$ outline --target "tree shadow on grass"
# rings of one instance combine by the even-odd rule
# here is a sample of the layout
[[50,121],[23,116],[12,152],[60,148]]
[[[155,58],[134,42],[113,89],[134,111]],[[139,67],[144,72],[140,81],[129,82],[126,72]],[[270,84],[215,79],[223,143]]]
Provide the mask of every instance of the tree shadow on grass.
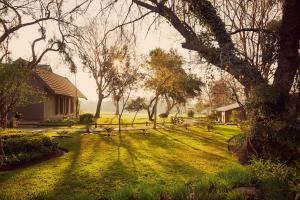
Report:
[[72,146],[69,150],[68,155],[64,155],[66,156],[70,156],[69,162],[69,166],[62,172],[61,177],[61,178],[51,191],[44,191],[38,194],[37,195],[36,193],[34,198],[41,199],[59,199],[59,196],[67,194],[71,197],[76,194],[71,193],[75,186],[76,187],[80,187],[76,183],[75,176],[73,173],[75,170],[80,156],[81,148],[81,143],[82,137],[79,133],[73,134],[73,135],[71,143],[76,144],[78,145],[72,145]]
[[151,146],[155,148],[156,147],[167,149],[182,148],[182,145],[174,143],[173,139],[171,139],[164,134],[156,134],[161,132],[157,130],[156,130],[151,133],[147,135],[142,134],[138,132],[132,133],[132,132],[127,135],[129,137],[135,140],[141,140],[145,141]]
[[[212,138],[214,137],[213,135],[210,137],[204,136],[202,132],[195,130],[182,130],[184,129],[171,130],[165,129],[169,131],[170,131],[179,135],[191,137],[189,138],[192,139],[196,141],[206,145],[211,146],[222,151],[227,151],[227,143],[224,141],[217,138]],[[170,137],[172,137],[171,135]]]

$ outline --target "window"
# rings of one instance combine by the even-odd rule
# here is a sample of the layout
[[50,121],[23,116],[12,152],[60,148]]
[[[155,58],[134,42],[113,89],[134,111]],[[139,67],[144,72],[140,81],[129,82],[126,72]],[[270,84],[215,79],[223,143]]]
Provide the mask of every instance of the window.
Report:
[[74,111],[74,98],[72,96],[71,101],[71,112],[73,115]]

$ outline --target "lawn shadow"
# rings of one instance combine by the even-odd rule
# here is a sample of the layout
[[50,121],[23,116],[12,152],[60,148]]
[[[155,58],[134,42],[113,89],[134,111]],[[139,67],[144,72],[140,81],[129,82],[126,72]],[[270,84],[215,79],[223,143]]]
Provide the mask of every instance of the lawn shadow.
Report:
[[222,151],[227,151],[227,142],[217,137],[213,138],[215,133],[212,132],[211,135],[212,133],[211,137],[205,136],[204,137],[203,132],[196,130],[190,130],[178,129],[174,130],[166,129],[167,130],[180,135],[184,136],[188,136],[189,138],[206,145],[211,146]]
[[52,190],[48,191],[44,191],[38,194],[36,194],[36,198],[49,199],[57,199],[57,195],[58,196],[63,193],[70,193],[71,191],[71,187],[73,190],[73,186],[77,186],[76,185],[72,185],[69,183],[75,182],[71,180],[75,178],[74,177],[73,173],[75,169],[79,159],[81,150],[81,145],[82,135],[77,133],[74,133],[72,139],[72,143],[74,143],[79,144],[72,147],[74,148],[69,149],[68,156],[71,154],[70,160],[69,161],[69,165],[61,175],[61,180],[56,184]]

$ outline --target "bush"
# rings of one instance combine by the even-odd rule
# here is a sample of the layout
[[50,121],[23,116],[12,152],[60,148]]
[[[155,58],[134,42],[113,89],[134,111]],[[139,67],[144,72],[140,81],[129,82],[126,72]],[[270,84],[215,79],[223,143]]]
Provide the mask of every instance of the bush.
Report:
[[76,119],[70,119],[66,118],[68,119],[49,119],[45,122],[50,123],[61,123],[74,124],[78,123],[78,120]]
[[168,117],[168,114],[166,113],[162,113],[158,115],[160,116],[159,117],[164,119]]
[[81,114],[79,117],[79,122],[82,123],[86,124],[93,123],[95,122],[94,115],[90,113],[85,113],[87,114]]
[[189,118],[190,116],[191,118],[194,117],[194,113],[195,114],[193,110],[189,110],[187,114]]
[[20,135],[17,138],[15,134],[14,137],[7,137],[4,141],[4,147],[3,147],[5,154],[4,163],[1,164],[6,165],[15,165],[30,161],[31,160],[42,156],[51,154],[52,153],[57,151],[58,145],[57,143],[50,138],[45,136],[39,135],[32,136]]
[[107,136],[110,136],[111,132],[113,132],[114,128],[112,127],[104,127],[103,129],[107,132]]
[[183,124],[184,120],[182,117],[173,116],[175,117],[171,117],[171,123],[174,125],[179,125]]
[[24,136],[22,137],[18,137],[5,139],[4,142],[4,152],[7,154],[13,154],[21,152],[39,152],[43,153],[44,152],[48,152],[56,149],[57,147],[57,143],[52,140],[48,137],[43,136],[39,136],[33,137]]
[[268,160],[257,160],[253,159],[251,162],[250,168],[253,172],[265,194],[265,199],[272,200],[277,200],[294,199],[294,195],[291,187],[291,183],[296,183],[298,178],[297,177],[297,170],[284,164],[279,162],[278,163],[272,162]]

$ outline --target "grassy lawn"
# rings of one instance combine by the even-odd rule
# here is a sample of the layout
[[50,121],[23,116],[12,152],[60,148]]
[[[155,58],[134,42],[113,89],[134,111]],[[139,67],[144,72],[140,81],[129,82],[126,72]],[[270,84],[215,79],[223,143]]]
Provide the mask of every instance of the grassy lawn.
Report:
[[[118,116],[110,113],[102,113],[100,118],[97,119],[97,123],[102,124],[110,124],[108,123],[114,124],[118,124]],[[149,122],[147,114],[138,114],[134,122],[135,123],[144,123],[142,124],[134,124],[134,127],[138,127],[142,126],[143,128],[146,124],[146,122]],[[134,117],[134,114],[132,113],[124,113],[122,116],[121,123],[129,124],[128,125],[129,127]],[[170,122],[170,117],[166,119],[165,120],[158,117],[157,120],[158,123],[169,122]]]
[[[232,136],[240,132],[236,126],[217,126],[213,132],[207,132],[203,129],[189,126],[189,130],[182,129],[172,130],[161,129],[155,130],[148,130],[146,135],[139,131],[134,131],[122,132],[121,136],[116,133],[110,138],[106,137],[103,133],[88,135],[76,133],[69,133],[72,138],[57,138],[61,146],[68,148],[70,151],[61,157],[55,158],[36,165],[25,168],[7,172],[0,172],[0,199],[30,199],[40,197],[40,199],[95,199],[126,187],[131,186],[135,188],[158,188],[164,190],[170,190],[179,184],[197,180],[204,175],[218,172],[225,169],[236,168],[243,168],[237,162],[235,158],[227,151],[227,140]],[[49,131],[48,135],[52,136],[57,133]]]

